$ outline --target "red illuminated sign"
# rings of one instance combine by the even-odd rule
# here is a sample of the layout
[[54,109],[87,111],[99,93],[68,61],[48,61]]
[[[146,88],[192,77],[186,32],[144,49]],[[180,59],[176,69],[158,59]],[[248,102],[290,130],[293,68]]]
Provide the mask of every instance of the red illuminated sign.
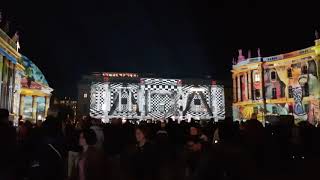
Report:
[[113,77],[117,78],[121,77],[119,78],[124,77],[135,78],[139,77],[138,74],[134,73],[102,73],[103,76],[108,77]]

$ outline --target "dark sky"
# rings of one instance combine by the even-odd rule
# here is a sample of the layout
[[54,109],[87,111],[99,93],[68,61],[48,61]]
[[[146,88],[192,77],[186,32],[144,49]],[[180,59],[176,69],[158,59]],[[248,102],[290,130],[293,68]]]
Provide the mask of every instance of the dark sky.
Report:
[[251,48],[253,56],[257,55],[255,50],[260,46],[263,57],[299,49],[313,45],[314,35],[314,30],[320,27],[319,4],[314,3],[318,1],[302,1],[296,4],[292,1],[258,0],[233,0],[226,1],[206,0],[115,0],[110,1],[80,0],[30,1],[9,0],[0,3],[4,18],[11,20],[11,35],[17,30],[20,32],[21,52],[35,62],[45,75],[51,87],[55,89],[55,95],[76,97],[76,82],[80,79],[82,74],[94,71],[111,71],[148,72],[186,76],[212,75],[214,79],[230,80],[231,75],[230,71],[232,58],[237,56],[237,49],[242,48],[246,50]]

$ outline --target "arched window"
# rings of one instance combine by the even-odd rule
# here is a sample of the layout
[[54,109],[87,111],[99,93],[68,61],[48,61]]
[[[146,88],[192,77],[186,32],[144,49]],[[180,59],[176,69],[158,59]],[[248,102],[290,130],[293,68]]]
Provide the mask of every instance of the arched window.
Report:
[[277,97],[276,88],[272,88],[272,99],[276,99]]
[[310,60],[312,61],[308,61],[308,73],[314,75],[316,77],[318,77],[317,72],[317,65],[314,60]]
[[255,99],[258,100],[260,99],[260,89],[255,89]]
[[276,80],[276,72],[274,71],[272,71],[270,75],[271,76],[271,80]]
[[293,113],[293,105],[289,105],[289,113]]
[[309,96],[309,88],[308,83],[305,83],[303,87],[302,85],[303,95],[304,96]]
[[302,68],[302,74],[307,74],[308,72],[308,70],[307,65],[303,65]]
[[287,74],[288,78],[292,78],[292,69],[290,67],[287,71]]
[[277,114],[278,112],[277,111],[277,107],[273,106],[272,109],[272,114]]
[[292,86],[289,86],[288,88],[288,92],[289,98],[293,98],[293,95]]

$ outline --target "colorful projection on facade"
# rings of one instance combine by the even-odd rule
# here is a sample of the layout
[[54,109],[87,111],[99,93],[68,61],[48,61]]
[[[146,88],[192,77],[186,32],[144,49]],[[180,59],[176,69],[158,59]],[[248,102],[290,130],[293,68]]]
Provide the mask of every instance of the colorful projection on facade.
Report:
[[286,54],[264,58],[258,57],[259,61],[254,61],[252,64],[252,60],[248,59],[234,65],[232,70],[233,76],[233,85],[234,89],[233,93],[234,97],[233,110],[234,119],[237,120],[246,119],[250,119],[252,114],[254,113],[258,114],[258,117],[261,121],[265,115],[294,115],[296,122],[303,121],[307,121],[313,124],[320,123],[320,90],[319,67],[320,63],[319,52],[319,40],[316,40],[316,46]]
[[25,74],[26,78],[29,82],[32,81],[38,83],[42,85],[48,86],[48,82],[46,81],[45,77],[38,67],[30,60],[26,57],[24,56],[22,57],[23,61],[23,65],[25,68]]

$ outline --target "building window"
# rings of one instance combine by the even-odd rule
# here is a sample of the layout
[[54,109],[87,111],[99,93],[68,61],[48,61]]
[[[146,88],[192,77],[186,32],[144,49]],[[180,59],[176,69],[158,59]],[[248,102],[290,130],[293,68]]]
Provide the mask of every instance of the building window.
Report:
[[293,106],[291,105],[289,105],[289,113],[293,113]]
[[309,104],[304,104],[304,108],[305,112],[309,112]]
[[88,94],[87,96],[87,93],[84,93],[83,96],[85,98],[87,98]]
[[290,67],[287,71],[287,74],[288,78],[292,78],[292,69]]
[[200,99],[194,99],[194,105],[201,105],[201,103]]
[[255,75],[254,73],[254,80],[255,82],[259,82],[260,80],[260,76],[257,72]]
[[272,99],[276,99],[277,98],[276,89],[277,88],[272,88]]
[[289,98],[293,98],[293,95],[292,86],[289,86],[288,88],[288,92]]
[[260,99],[260,89],[255,89],[255,99],[258,100]]
[[121,103],[122,105],[126,105],[127,103],[127,98],[121,98]]
[[276,73],[277,72],[273,71],[271,73],[271,80],[276,80]]
[[273,106],[272,109],[272,114],[277,114],[278,112],[277,111],[277,107]]
[[309,96],[309,88],[308,83],[305,83],[303,87],[302,85],[303,95],[304,96]]
[[303,65],[302,68],[302,74],[307,74],[308,72],[308,70],[307,65]]

